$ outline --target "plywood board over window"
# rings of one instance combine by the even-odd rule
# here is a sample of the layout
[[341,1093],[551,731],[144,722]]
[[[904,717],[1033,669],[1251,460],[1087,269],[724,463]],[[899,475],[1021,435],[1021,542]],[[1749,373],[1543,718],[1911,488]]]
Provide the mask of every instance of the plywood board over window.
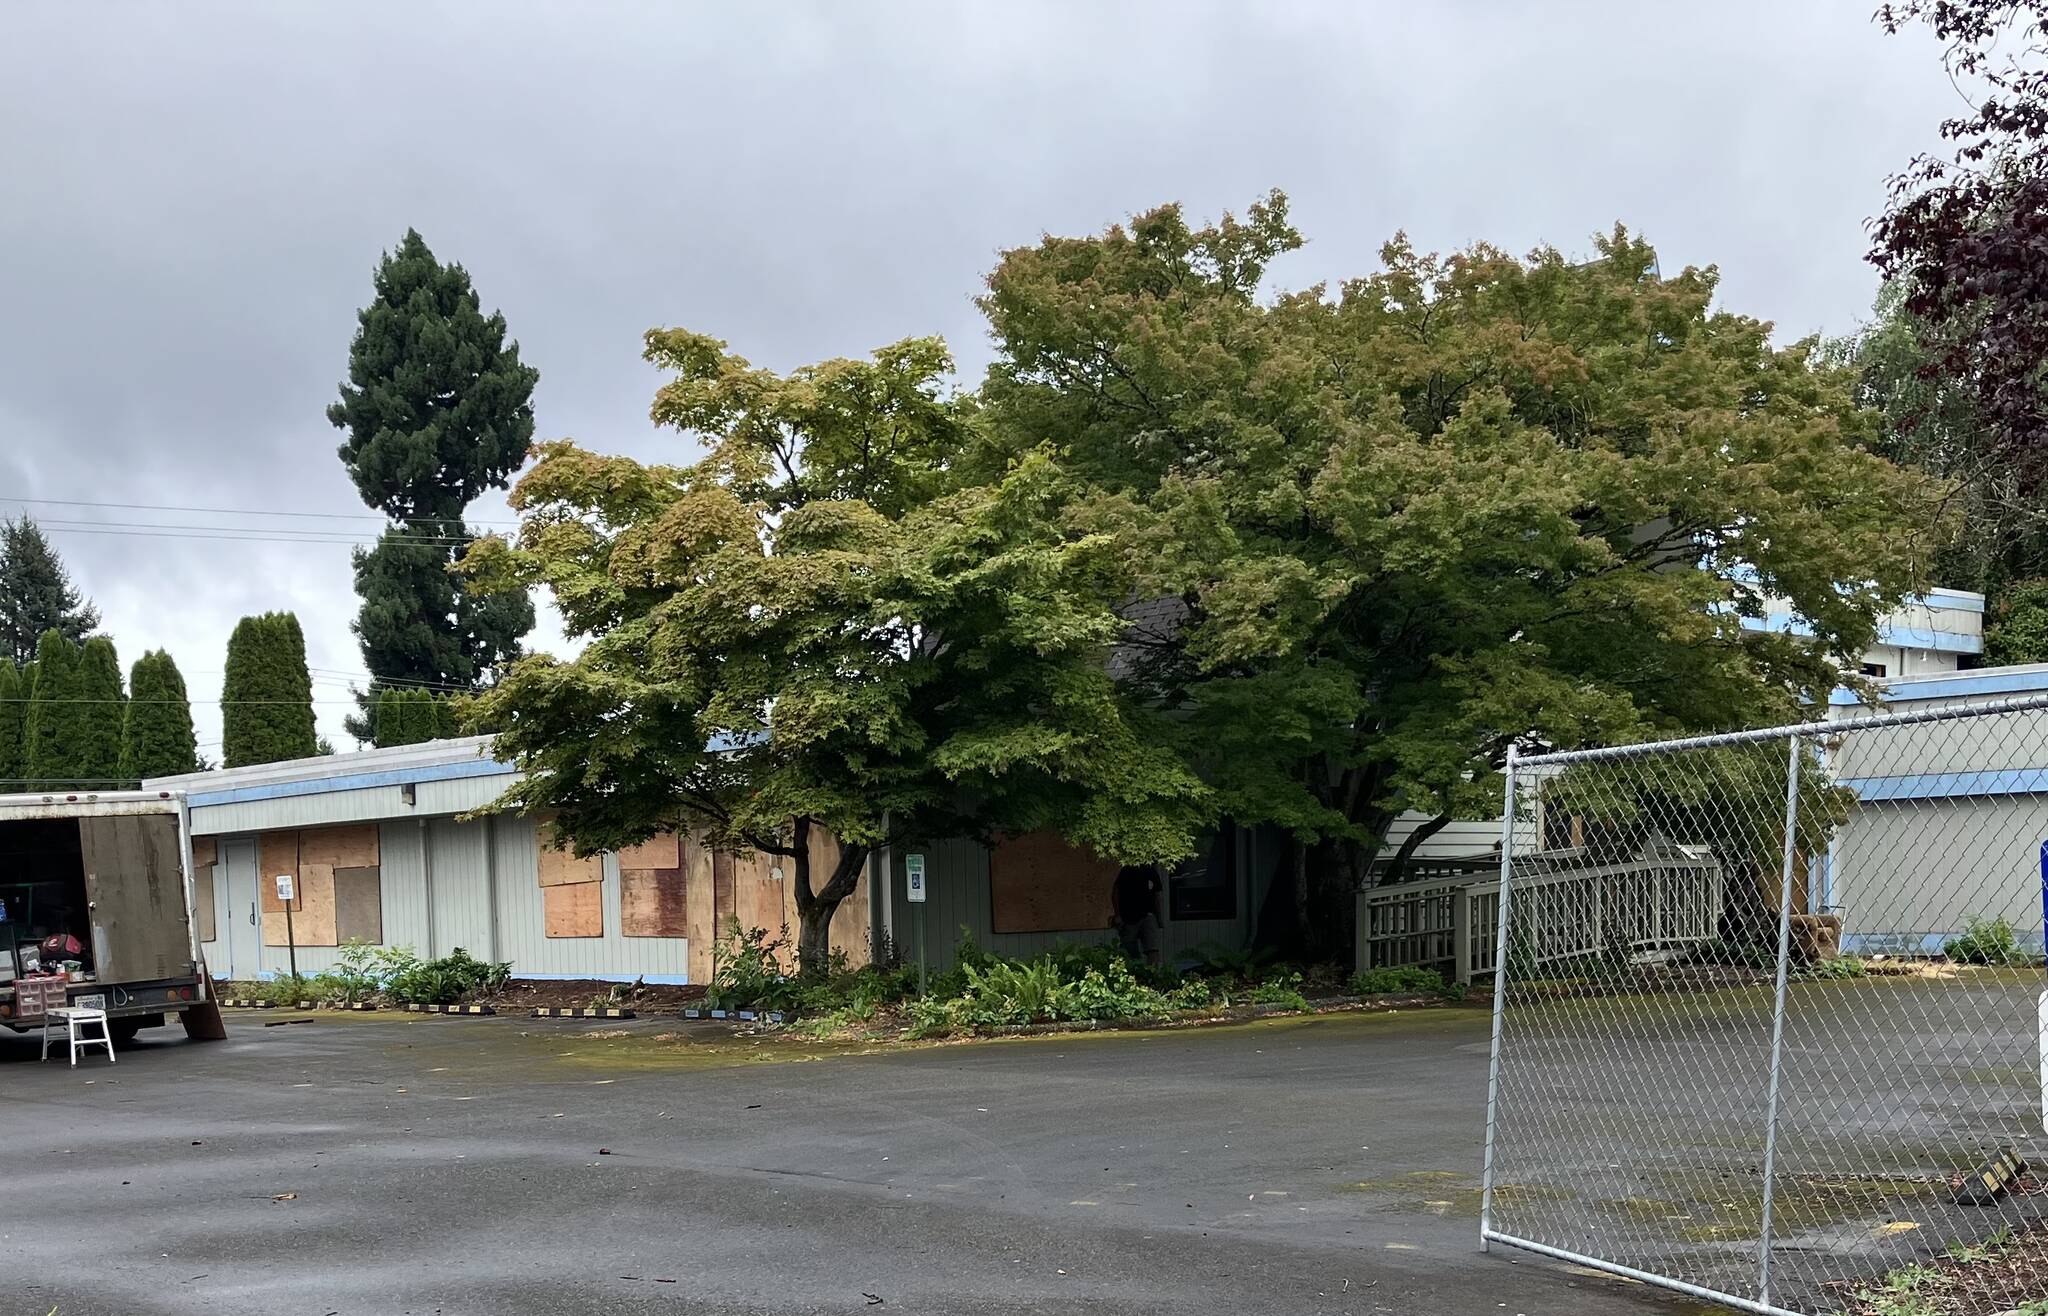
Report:
[[191,842],[194,865],[195,869],[211,866],[217,862],[217,842],[213,837],[193,838]]
[[333,875],[337,944],[355,940],[371,943],[382,943],[380,868],[375,867],[335,868]]
[[1108,925],[1111,892],[1119,865],[1081,847],[1074,846],[1056,833],[1044,831],[1002,839],[990,853],[990,886],[993,933],[1058,932],[1101,929]]
[[594,938],[603,936],[602,884],[597,881],[543,887],[543,908],[544,936],[551,938]]
[[[284,908],[277,895],[275,876],[290,875],[296,880],[299,872],[299,834],[296,830],[261,833],[258,844],[259,856],[258,890],[261,911],[267,916],[273,914],[279,915],[279,940],[270,944],[284,945],[281,918]],[[293,907],[295,915],[299,906],[295,902]]]
[[327,947],[338,945],[333,868],[330,864],[310,862],[302,857],[291,932],[298,945]]
[[375,824],[356,825],[303,829],[300,833],[299,857],[302,863],[322,863],[333,869],[375,867],[380,863],[380,828]]
[[624,848],[617,853],[621,870],[654,870],[677,869],[683,866],[681,856],[681,838],[673,832],[662,832],[637,845]]
[[621,869],[621,933],[628,937],[687,937],[687,876],[682,868]]
[[538,883],[542,888],[600,882],[603,876],[602,855],[595,855],[582,859],[577,858],[569,848],[556,848],[559,838],[552,823],[542,823],[537,827],[538,851]]
[[204,942],[214,942],[217,938],[215,895],[215,864],[210,860],[202,865],[196,865],[193,873],[196,913],[199,924],[200,939]]

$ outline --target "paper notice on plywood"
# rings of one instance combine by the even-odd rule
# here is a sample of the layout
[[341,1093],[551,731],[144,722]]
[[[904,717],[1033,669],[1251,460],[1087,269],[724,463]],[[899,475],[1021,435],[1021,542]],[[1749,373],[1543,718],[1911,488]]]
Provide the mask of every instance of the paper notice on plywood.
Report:
[[[275,876],[292,875],[296,889],[299,869],[298,831],[278,831],[260,834],[258,843],[259,861],[258,888],[261,910],[266,914],[282,914],[285,905],[278,898]],[[281,930],[278,941],[265,944],[284,944]],[[294,913],[299,908],[295,902]]]
[[603,936],[602,884],[597,882],[581,882],[543,887],[544,935],[549,938],[590,938]]

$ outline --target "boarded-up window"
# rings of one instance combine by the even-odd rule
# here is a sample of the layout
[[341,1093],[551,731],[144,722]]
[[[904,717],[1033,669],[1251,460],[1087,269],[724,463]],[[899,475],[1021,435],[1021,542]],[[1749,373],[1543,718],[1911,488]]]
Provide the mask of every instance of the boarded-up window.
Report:
[[283,874],[292,877],[296,896],[299,883],[298,831],[291,830],[262,833],[258,839],[258,871],[257,880],[263,944],[275,947],[287,946],[296,937],[299,902],[294,900],[292,925],[288,930],[284,904],[278,899],[275,878]]
[[380,862],[380,831],[376,824],[357,825],[303,829],[300,833],[299,857],[302,863],[322,863],[334,869],[376,867]]
[[333,876],[337,944],[355,940],[371,943],[382,943],[381,906],[381,876],[379,867],[335,868]]
[[686,906],[686,874],[680,867],[621,870],[621,932],[627,937],[682,937],[687,935]]
[[543,897],[543,932],[547,938],[575,938],[603,936],[602,878],[604,865],[601,854],[578,859],[558,834],[552,821],[543,819],[535,823],[538,846],[537,878]]
[[[354,934],[367,941],[381,941],[381,893],[379,885],[380,834],[375,824],[267,832],[258,837],[259,868],[258,883],[264,945],[276,948],[291,944],[313,947],[337,946]],[[287,874],[295,880],[288,925],[285,907],[277,898],[275,878]],[[346,918],[342,908],[344,897],[335,875],[343,869],[359,875],[350,881]],[[343,932],[344,921],[357,933]]]
[[618,861],[621,869],[644,870],[677,869],[682,867],[681,852],[681,838],[675,833],[662,831],[647,841],[618,851]]
[[557,848],[558,838],[552,823],[543,822],[537,825],[538,857],[538,883],[542,888],[598,882],[602,877],[602,856],[594,854],[588,858],[578,859],[569,847]]
[[217,939],[215,895],[215,879],[216,865],[210,862],[202,866],[195,865],[193,877],[196,911],[201,941],[210,943]]
[[1119,866],[1089,850],[1071,844],[1054,832],[1038,832],[1002,840],[990,852],[990,886],[993,933],[1055,932],[1091,930],[1109,926],[1110,895]]
[[545,937],[553,938],[593,938],[603,936],[602,883],[593,881],[549,886],[542,888]]

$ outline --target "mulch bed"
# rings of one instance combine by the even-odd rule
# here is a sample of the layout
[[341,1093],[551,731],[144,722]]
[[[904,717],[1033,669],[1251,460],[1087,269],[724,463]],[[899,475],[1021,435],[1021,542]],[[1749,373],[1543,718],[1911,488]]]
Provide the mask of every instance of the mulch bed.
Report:
[[1899,1297],[1888,1295],[1883,1284],[1863,1286],[1848,1296],[1844,1316],[1889,1316],[1903,1309],[1932,1316],[1995,1316],[2009,1312],[2048,1312],[2048,1230],[2033,1230],[2006,1243],[1986,1246],[1983,1255],[1961,1260],[1949,1255],[1932,1259],[1919,1269],[1933,1274],[1922,1274],[1909,1285],[1911,1307],[1901,1307]]
[[535,1007],[575,1008],[602,1005],[622,1005],[643,1013],[673,1013],[705,996],[706,987],[699,985],[621,984],[597,980],[535,980],[514,978],[498,992],[474,998],[479,1003],[493,1006],[502,1014],[519,1014]]
[[[698,985],[619,984],[600,980],[534,980],[514,978],[498,992],[468,999],[467,1003],[491,1006],[500,1014],[524,1014],[533,1007],[560,1007],[575,1008],[602,1005],[624,1005],[642,1014],[673,1013],[705,996],[705,987]],[[222,1000],[261,996],[266,984],[219,982],[214,988]]]

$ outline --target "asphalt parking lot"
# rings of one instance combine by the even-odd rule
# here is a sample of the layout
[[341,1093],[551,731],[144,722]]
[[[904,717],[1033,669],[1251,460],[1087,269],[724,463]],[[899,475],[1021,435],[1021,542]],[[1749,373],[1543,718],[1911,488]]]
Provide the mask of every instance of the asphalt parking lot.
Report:
[[1276,1020],[1212,1030],[1061,1037],[856,1054],[677,1031],[677,1024],[345,1016],[231,1015],[229,1043],[190,1044],[174,1029],[150,1033],[118,1063],[39,1064],[25,1040],[0,1039],[0,1107],[10,1128],[0,1219],[0,1311],[63,1316],[342,1316],[673,1313],[1444,1313],[1450,1316],[1593,1316],[1701,1310],[1632,1286],[1475,1245],[1487,1031],[1483,1011]]

